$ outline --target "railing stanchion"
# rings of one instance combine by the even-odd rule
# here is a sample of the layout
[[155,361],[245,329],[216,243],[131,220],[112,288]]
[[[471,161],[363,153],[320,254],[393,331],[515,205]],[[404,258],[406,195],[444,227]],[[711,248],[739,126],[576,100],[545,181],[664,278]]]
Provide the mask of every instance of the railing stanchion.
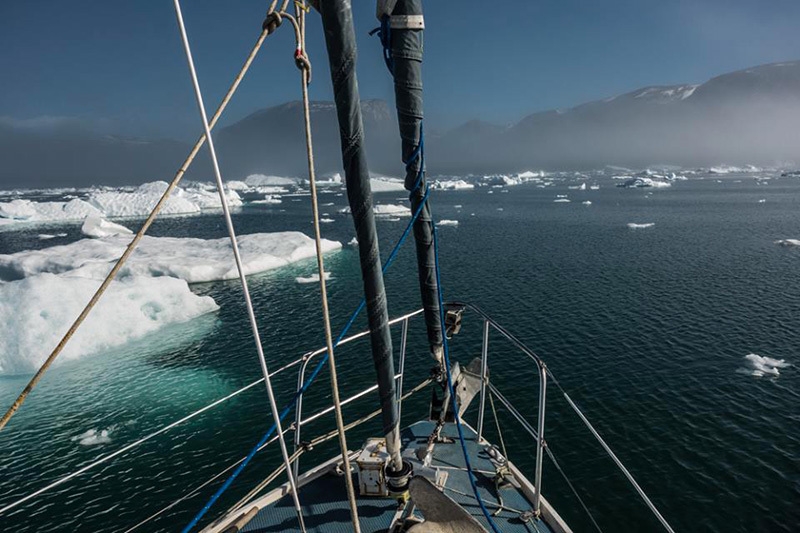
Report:
[[[295,411],[294,434],[294,447],[295,453],[301,446],[301,434],[302,408],[303,395],[301,394],[297,399]],[[304,355],[304,360],[300,367],[298,374],[297,387],[295,393],[296,394],[301,390],[304,385],[304,378],[308,363],[310,362],[313,353]],[[299,461],[300,457],[298,455],[293,465],[295,478],[299,475]]]
[[482,437],[484,418],[486,394],[486,390],[488,378],[487,372],[488,364],[488,344],[490,324],[488,320],[484,319],[483,335],[481,357],[481,382],[479,406],[479,415],[477,429],[479,443]]
[[399,369],[399,377],[396,394],[397,396],[397,404],[398,420],[402,420],[401,415],[403,388],[404,370],[406,353],[408,326],[408,318],[402,321],[401,332],[400,356]]
[[538,517],[540,513],[542,487],[542,472],[544,448],[545,444],[544,437],[545,409],[546,399],[546,391],[547,375],[546,368],[541,364],[537,366],[540,379],[538,421],[538,426],[537,431],[538,435],[536,457],[535,478],[534,483],[535,487],[534,502],[534,511]]

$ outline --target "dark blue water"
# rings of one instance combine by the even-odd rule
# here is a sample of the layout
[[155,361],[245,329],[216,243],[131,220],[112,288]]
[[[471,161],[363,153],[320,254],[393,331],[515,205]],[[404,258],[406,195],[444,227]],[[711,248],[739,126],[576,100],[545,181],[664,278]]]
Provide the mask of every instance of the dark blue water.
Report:
[[[779,178],[764,186],[746,178],[739,181],[692,180],[658,191],[617,189],[609,179],[599,191],[568,191],[565,184],[543,190],[527,184],[488,194],[486,189],[435,193],[433,210],[439,218],[460,220],[459,226],[440,228],[444,296],[476,303],[538,353],[678,532],[788,531],[800,530],[800,377],[795,366],[782,369],[779,377],[756,377],[744,357],[750,352],[798,364],[800,305],[800,248],[777,246],[775,239],[800,238],[800,181]],[[173,326],[121,348],[59,365],[45,377],[13,422],[0,435],[0,507],[73,470],[260,377],[237,281],[194,285],[194,291],[215,297],[221,311],[188,324]],[[260,386],[1,517],[3,531],[117,531],[135,525],[244,455],[270,424],[265,390]],[[551,384],[548,397],[546,438],[554,454],[605,531],[657,531],[659,525]],[[317,285],[296,285],[293,277],[314,272],[313,260],[250,278],[269,364],[274,368],[324,343]],[[492,380],[532,422],[536,417],[535,369],[498,336],[490,337]],[[341,328],[361,297],[356,251],[348,247],[326,258],[334,277],[329,286],[334,329]],[[308,199],[293,203],[287,196],[281,206],[246,208],[234,217],[239,233],[297,229],[311,234]],[[416,309],[419,300],[411,246],[404,249],[386,279],[392,316]],[[576,531],[591,530],[591,524],[556,470],[546,460],[543,492]],[[375,382],[366,343],[341,349],[337,358],[344,395]],[[220,215],[162,219],[153,226],[152,235],[225,237]],[[214,509],[221,513],[280,462],[276,448],[262,453]],[[531,475],[535,447],[502,408],[499,414],[511,459]],[[182,527],[215,489],[216,483],[142,528],[146,531],[171,531]],[[421,321],[411,322],[406,385],[419,383],[431,365],[424,348]],[[453,357],[466,364],[480,353],[480,320],[467,314],[462,334],[453,340]],[[51,245],[36,238],[55,229],[40,228],[0,233],[0,254]],[[337,222],[323,226],[325,237],[346,242],[352,237],[352,220],[335,215]],[[330,400],[328,375],[324,371],[306,403],[306,413]],[[0,403],[7,406],[28,379],[24,377],[0,377]],[[388,252],[406,222],[379,222],[382,251]],[[427,391],[403,404],[406,423],[425,415]],[[289,400],[297,379],[294,370],[274,380],[281,404]],[[90,429],[109,431],[109,443],[86,446],[73,439]],[[348,421],[377,406],[372,396],[345,409]],[[348,435],[351,449],[379,430],[373,422]],[[336,452],[334,441],[302,459],[305,467]],[[334,428],[330,416],[304,430],[308,436]],[[346,199],[326,193],[322,202],[337,202],[332,214]],[[629,230],[629,222],[656,224],[648,229]],[[556,194],[569,194],[573,203],[553,203]],[[487,435],[496,440],[493,419],[487,415]],[[60,226],[73,239],[81,238],[76,227]]]

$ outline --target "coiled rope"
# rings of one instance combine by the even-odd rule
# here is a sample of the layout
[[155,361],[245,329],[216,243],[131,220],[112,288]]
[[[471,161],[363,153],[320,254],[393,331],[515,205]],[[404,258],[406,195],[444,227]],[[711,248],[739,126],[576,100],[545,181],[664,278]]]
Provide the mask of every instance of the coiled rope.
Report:
[[[248,316],[268,396],[270,407],[274,421],[277,427],[280,447],[301,531],[305,532],[305,527],[294,475],[291,467],[291,463],[284,437],[278,410],[260,337],[256,318],[236,237],[235,230],[227,203],[222,177],[207,116],[188,38],[180,6],[180,0],[173,0],[177,20],[194,90],[196,101],[205,133],[226,225],[230,240],[237,269],[240,279]],[[193,522],[185,528],[183,532],[187,532],[193,527]]]
[[[65,334],[26,386],[0,420],[0,432],[15,414],[75,333],[85,320],[129,258],[190,166],[206,141],[206,133],[203,133],[197,141],[141,227],[84,308]],[[236,91],[268,35],[274,32],[277,26],[274,21],[269,25],[265,25],[245,61],[216,110],[209,123],[209,129],[213,129]],[[278,0],[273,0],[268,16],[273,13]],[[284,3],[284,9],[289,4],[287,0]]]

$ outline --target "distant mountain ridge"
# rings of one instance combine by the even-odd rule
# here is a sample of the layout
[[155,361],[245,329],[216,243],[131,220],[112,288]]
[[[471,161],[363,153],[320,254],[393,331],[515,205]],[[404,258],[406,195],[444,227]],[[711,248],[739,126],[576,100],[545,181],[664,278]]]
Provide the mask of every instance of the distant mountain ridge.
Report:
[[[429,173],[484,173],[518,171],[530,168],[581,169],[609,164],[642,167],[655,163],[694,166],[720,164],[773,164],[780,161],[800,163],[800,137],[796,134],[800,120],[800,61],[763,65],[717,76],[703,83],[645,87],[613,97],[581,104],[568,109],[537,112],[507,127],[474,119],[436,136],[428,129],[426,157]],[[66,127],[39,132],[0,121],[0,188],[68,185],[136,183],[171,177],[189,149],[186,143],[168,140],[135,140],[96,135]],[[240,121],[217,130],[215,136],[225,177],[236,180],[252,173],[305,175],[305,145],[300,102],[295,101],[256,111]],[[365,100],[362,109],[370,167],[376,171],[401,175],[400,143],[394,106],[380,100]],[[311,107],[315,157],[319,174],[339,170],[342,164],[335,108],[332,102],[313,102]],[[207,167],[188,176],[209,179],[205,154],[199,162]]]

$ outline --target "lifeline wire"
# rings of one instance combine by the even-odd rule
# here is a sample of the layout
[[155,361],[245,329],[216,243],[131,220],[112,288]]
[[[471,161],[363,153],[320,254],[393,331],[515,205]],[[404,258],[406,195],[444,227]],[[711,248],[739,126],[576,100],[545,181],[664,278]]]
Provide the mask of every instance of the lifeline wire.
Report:
[[[286,468],[293,499],[301,530],[306,531],[296,486],[296,482],[292,471],[288,453],[280,422],[278,410],[258,330],[257,323],[236,238],[235,231],[228,206],[220,170],[196,72],[180,6],[180,0],[173,0],[174,6],[181,37],[191,76],[197,104],[203,125],[212,162],[219,195],[236,265],[240,278],[248,315],[268,395],[273,418],[278,430],[280,448]],[[190,531],[195,524],[194,520],[183,529],[184,533]]]

